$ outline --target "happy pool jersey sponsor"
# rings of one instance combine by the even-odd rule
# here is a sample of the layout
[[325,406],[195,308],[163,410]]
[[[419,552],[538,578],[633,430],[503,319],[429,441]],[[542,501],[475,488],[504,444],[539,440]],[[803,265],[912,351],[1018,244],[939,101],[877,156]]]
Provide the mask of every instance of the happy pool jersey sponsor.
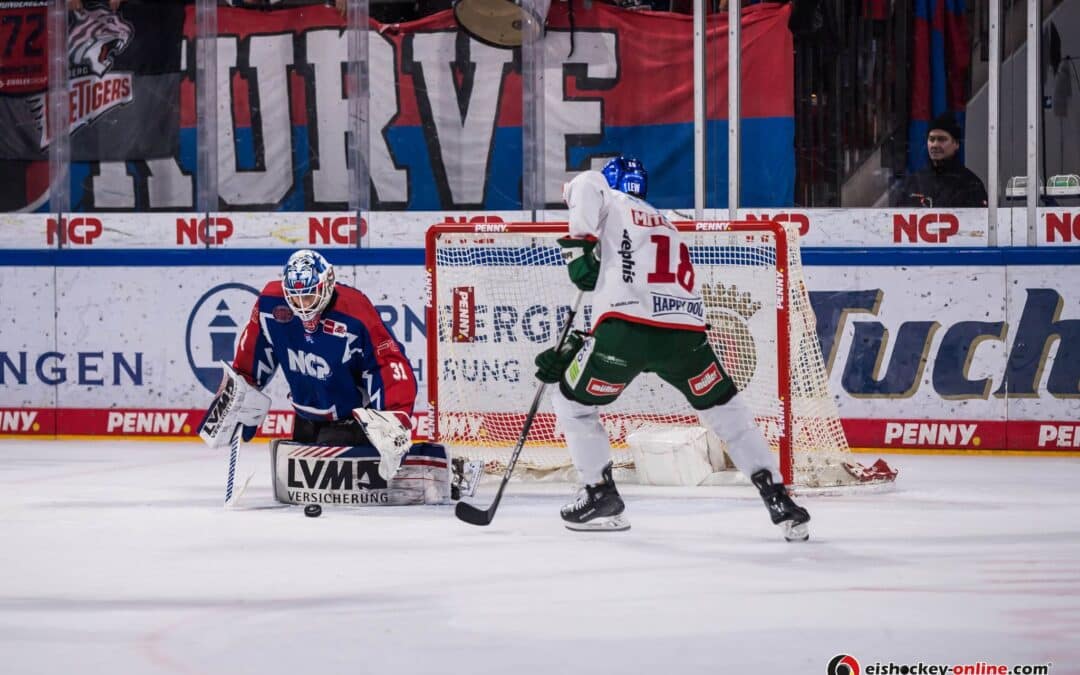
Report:
[[652,293],[652,317],[668,317],[674,315],[683,315],[703,319],[704,315],[702,299],[698,298],[675,297],[659,293]]

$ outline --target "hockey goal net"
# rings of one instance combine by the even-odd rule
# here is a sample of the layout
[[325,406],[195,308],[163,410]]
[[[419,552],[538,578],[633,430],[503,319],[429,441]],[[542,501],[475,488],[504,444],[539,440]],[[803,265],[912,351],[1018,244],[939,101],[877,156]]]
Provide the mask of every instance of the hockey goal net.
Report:
[[[533,363],[536,354],[554,343],[575,295],[556,239],[568,232],[565,224],[436,225],[427,234],[428,389],[435,440],[448,446],[455,455],[482,460],[490,472],[501,472],[517,441],[538,384]],[[786,483],[807,487],[829,487],[888,479],[853,461],[828,384],[813,315],[803,278],[797,231],[773,222],[720,222],[679,223],[695,268],[695,285],[704,300],[709,341],[754,413],[757,423],[778,455]],[[637,428],[669,425],[694,426],[700,421],[678,391],[651,373],[642,373],[613,404],[601,409],[601,419],[609,435],[617,468],[633,468],[626,437]],[[515,471],[537,476],[555,474],[571,479],[570,458],[552,412],[550,386],[536,417]],[[587,293],[574,328],[591,330],[592,308]]]

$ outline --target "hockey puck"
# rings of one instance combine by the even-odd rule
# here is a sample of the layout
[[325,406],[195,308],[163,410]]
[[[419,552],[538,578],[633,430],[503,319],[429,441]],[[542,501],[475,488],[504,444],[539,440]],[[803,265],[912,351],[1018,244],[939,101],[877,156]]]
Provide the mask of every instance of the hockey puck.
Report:
[[313,518],[320,516],[322,511],[321,506],[317,504],[309,504],[304,508],[304,512],[305,516]]

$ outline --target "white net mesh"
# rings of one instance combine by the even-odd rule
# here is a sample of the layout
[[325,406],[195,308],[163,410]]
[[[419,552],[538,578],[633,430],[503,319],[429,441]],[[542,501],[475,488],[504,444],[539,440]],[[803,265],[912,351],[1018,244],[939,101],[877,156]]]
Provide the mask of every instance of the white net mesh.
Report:
[[[457,454],[484,461],[490,471],[500,471],[517,441],[537,386],[532,359],[556,340],[576,291],[568,278],[556,239],[562,234],[551,227],[512,226],[503,232],[469,232],[435,227],[429,238],[429,265],[433,283],[429,311],[429,373],[429,393],[437,413],[437,439]],[[776,225],[769,223],[711,224],[681,225],[695,268],[695,285],[704,297],[711,344],[748,403],[772,447],[790,459],[794,484],[821,488],[855,482],[844,466],[850,454],[831,395],[800,263],[797,231],[788,233],[787,260],[777,264]],[[678,391],[652,374],[642,373],[611,406],[601,409],[601,420],[609,434],[617,467],[633,467],[625,437],[643,425],[695,425],[697,417]],[[548,388],[515,471],[565,474],[571,463],[551,407]],[[591,330],[592,309],[587,295],[574,327]],[[788,284],[787,301],[778,313],[777,303],[785,276]],[[790,348],[781,354],[783,321],[788,326]],[[785,435],[785,405],[791,405],[791,432]]]

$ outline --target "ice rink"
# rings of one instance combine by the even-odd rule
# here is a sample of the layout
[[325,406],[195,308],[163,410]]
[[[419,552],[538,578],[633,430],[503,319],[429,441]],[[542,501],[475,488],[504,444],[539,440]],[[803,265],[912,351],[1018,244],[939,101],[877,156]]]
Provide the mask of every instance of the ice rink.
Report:
[[[824,673],[834,655],[850,654],[865,668],[876,663],[1051,665],[1053,674],[1080,673],[1080,458],[887,456],[902,473],[893,493],[803,498],[813,517],[809,544],[786,544],[749,486],[679,490],[626,486],[630,532],[585,534],[565,531],[556,513],[573,488],[512,485],[492,526],[480,529],[455,521],[450,507],[327,509],[318,520],[272,502],[267,445],[245,446],[240,469],[257,467],[257,475],[236,511],[221,508],[226,455],[194,443],[0,440],[0,484],[3,496],[0,524],[0,672],[7,674],[173,674],[442,673],[524,675],[535,673],[762,673],[767,675]],[[495,488],[486,484],[478,498],[486,504]]]

